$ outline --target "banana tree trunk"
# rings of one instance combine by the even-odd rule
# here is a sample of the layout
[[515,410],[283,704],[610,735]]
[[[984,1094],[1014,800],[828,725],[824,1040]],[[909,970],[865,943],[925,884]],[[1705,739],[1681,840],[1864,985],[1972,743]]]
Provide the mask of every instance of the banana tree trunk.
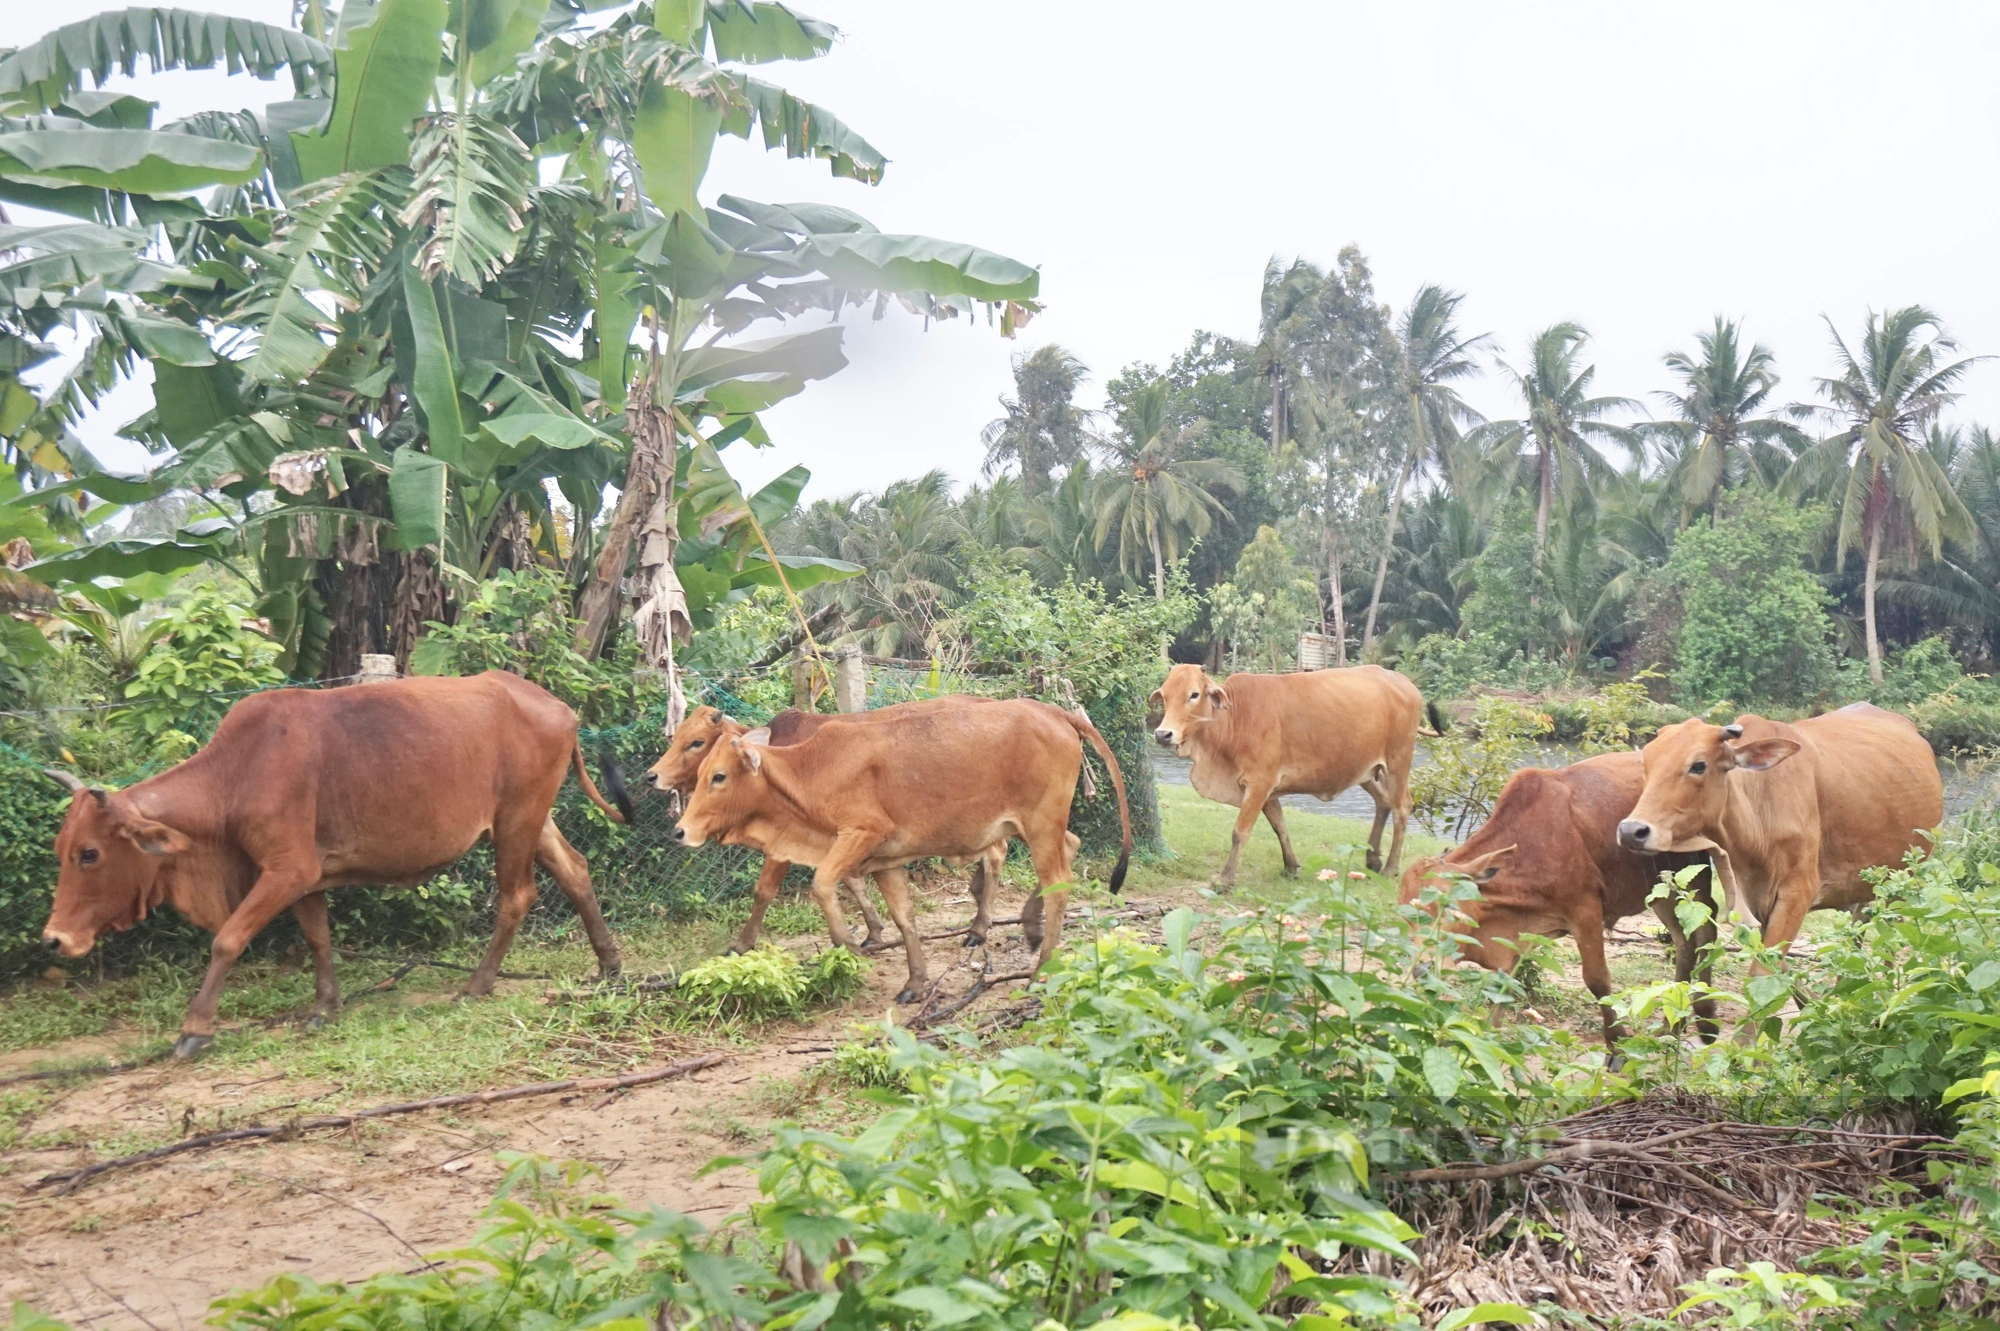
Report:
[[643,446],[636,435],[624,485],[606,531],[599,557],[579,605],[577,628],[572,645],[575,651],[587,659],[595,659],[601,652],[612,624],[617,618],[619,589],[631,551],[639,516],[651,506],[660,458]]

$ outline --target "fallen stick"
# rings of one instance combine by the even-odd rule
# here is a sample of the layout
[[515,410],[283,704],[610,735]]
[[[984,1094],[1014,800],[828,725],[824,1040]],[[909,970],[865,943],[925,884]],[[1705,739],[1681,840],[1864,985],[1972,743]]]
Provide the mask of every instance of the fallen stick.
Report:
[[1702,1124],[1633,1143],[1627,1143],[1604,1139],[1585,1139],[1572,1146],[1545,1155],[1482,1166],[1455,1166],[1404,1171],[1393,1175],[1397,1180],[1416,1182],[1491,1181],[1533,1172],[1544,1167],[1571,1163],[1595,1155],[1638,1156],[1643,1158],[1650,1149],[1701,1134],[1714,1132],[1714,1124]]
[[0,1087],[31,1081],[54,1080],[75,1077],[79,1078],[120,1074],[151,1066],[161,1060],[154,1058],[123,1064],[86,1065],[66,1068],[46,1069],[0,1077]]
[[[397,973],[397,979],[419,966],[468,973],[477,969],[472,966],[426,958],[400,958],[336,947],[336,953],[351,960],[363,960],[397,964],[404,968]],[[543,973],[522,973],[501,971],[496,973],[496,978],[513,980],[548,979],[553,977]]]
[[931,1028],[939,1021],[954,1014],[968,1006],[986,991],[1003,983],[1019,980],[1033,980],[1036,972],[1029,970],[1013,972],[990,977],[983,975],[963,994],[946,1006],[934,1012],[924,1013],[910,1023],[909,1030],[923,1030]]
[[344,1115],[320,1116],[275,1126],[254,1126],[208,1133],[145,1152],[108,1159],[75,1170],[50,1173],[28,1185],[30,1192],[56,1184],[58,1195],[66,1195],[94,1177],[118,1169],[134,1167],[185,1152],[244,1141],[291,1137],[308,1131],[347,1128],[359,1123],[430,1110],[492,1104],[552,1094],[628,1089],[687,1075],[728,1061],[729,1056],[717,1052],[642,1072],[615,1077],[576,1078],[378,1106]]

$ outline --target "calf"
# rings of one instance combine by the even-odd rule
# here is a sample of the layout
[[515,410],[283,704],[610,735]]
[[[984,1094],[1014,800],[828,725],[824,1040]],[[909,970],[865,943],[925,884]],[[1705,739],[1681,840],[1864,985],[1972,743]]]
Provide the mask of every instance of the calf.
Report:
[[[1109,881],[1114,891],[1122,885],[1132,841],[1123,774],[1101,736],[1086,718],[1038,702],[1008,699],[973,707],[938,708],[879,721],[835,718],[797,745],[774,747],[760,731],[728,739],[704,760],[675,837],[692,848],[713,839],[755,846],[770,856],[817,865],[813,890],[837,945],[850,942],[833,900],[836,884],[855,873],[895,869],[920,856],[975,856],[1015,835],[1028,844],[1041,890],[1023,909],[1023,931],[1044,965],[1059,938],[1075,843],[1066,826],[1082,763],[1082,741],[1092,745],[1110,772],[1119,807],[1123,849]],[[915,1001],[925,978],[921,949],[911,950],[912,979],[898,1001]]]
[[[1411,805],[1409,780],[1422,699],[1415,685],[1402,675],[1372,665],[1280,675],[1238,673],[1217,684],[1198,665],[1174,665],[1150,701],[1162,717],[1155,733],[1159,743],[1192,760],[1191,784],[1203,797],[1239,808],[1227,859],[1216,881],[1222,887],[1234,886],[1241,851],[1261,811],[1278,838],[1287,876],[1297,873],[1299,865],[1288,836],[1279,797],[1300,792],[1327,799],[1356,784],[1373,796],[1376,807],[1366,860],[1370,870],[1397,872]],[[1393,841],[1386,863],[1380,853],[1384,824],[1394,817]]]
[[422,678],[330,690],[284,689],[251,695],[234,704],[205,748],[164,773],[117,792],[88,787],[68,773],[50,773],[75,792],[55,845],[61,871],[43,941],[66,958],[86,956],[101,933],[129,928],[164,903],[215,936],[205,980],[189,1007],[175,1057],[188,1058],[212,1041],[219,995],[242,949],[282,911],[291,908],[313,954],[317,977],[314,1021],[324,1021],[338,1009],[325,891],[363,884],[417,885],[434,876],[484,837],[494,844],[499,900],[493,941],[465,987],[469,995],[489,993],[510,943],[536,896],[534,866],[549,870],[580,915],[604,976],[618,973],[621,957],[591,888],[587,864],[557,829],[549,813],[567,771],[573,767],[587,796],[617,822],[627,819],[603,801],[584,768],[574,712],[536,684],[496,670],[472,678]]
[[[1463,876],[1477,885],[1480,895],[1461,906],[1471,922],[1455,923],[1462,957],[1491,969],[1511,972],[1519,959],[1518,939],[1526,933],[1575,937],[1586,987],[1600,1000],[1605,1042],[1613,1049],[1627,1034],[1604,999],[1613,991],[1604,949],[1605,926],[1644,910],[1659,875],[1708,862],[1701,854],[1647,855],[1620,848],[1617,827],[1639,796],[1645,774],[1638,752],[1591,757],[1564,769],[1521,769],[1507,781],[1486,824],[1453,851],[1415,861],[1402,876],[1398,901],[1413,905],[1429,887],[1448,888],[1450,877]],[[1670,898],[1649,903],[1668,930],[1675,947],[1676,979],[1695,977],[1698,953],[1715,939],[1713,919],[1690,938],[1681,925]],[[1702,999],[1694,1007],[1704,1037],[1715,1034],[1713,1000]],[[1714,909],[1707,872],[1692,883],[1690,891]]]

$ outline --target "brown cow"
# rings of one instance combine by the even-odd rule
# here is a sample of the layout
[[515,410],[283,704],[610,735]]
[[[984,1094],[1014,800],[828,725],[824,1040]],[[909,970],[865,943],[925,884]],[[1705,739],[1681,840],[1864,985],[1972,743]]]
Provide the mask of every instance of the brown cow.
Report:
[[117,793],[88,787],[67,773],[52,773],[76,792],[55,844],[61,871],[43,941],[67,958],[84,957],[102,932],[129,928],[164,903],[215,936],[205,981],[189,1007],[175,1056],[189,1058],[212,1040],[220,991],[243,948],[283,910],[292,909],[315,959],[315,1022],[327,1020],[339,1006],[325,894],[330,888],[369,884],[416,885],[432,877],[484,837],[494,843],[499,902],[492,944],[466,984],[467,994],[489,993],[512,938],[536,896],[534,865],[546,867],[579,912],[604,975],[618,973],[621,956],[593,894],[586,861],[559,832],[549,814],[567,770],[573,767],[587,796],[614,819],[627,821],[604,801],[585,771],[574,712],[539,686],[497,670],[471,678],[420,678],[330,690],[284,689],[251,695],[234,704],[205,748],[169,770]]
[[[1644,782],[1643,764],[1637,751],[1591,757],[1561,770],[1525,768],[1510,776],[1484,826],[1451,852],[1414,861],[1401,878],[1399,903],[1415,904],[1428,886],[1448,890],[1451,876],[1470,878],[1481,895],[1460,905],[1472,922],[1453,926],[1466,936],[1458,946],[1464,959],[1510,973],[1519,959],[1518,939],[1525,933],[1575,937],[1586,987],[1602,1002],[1613,990],[1604,950],[1605,926],[1644,910],[1658,875],[1708,863],[1704,854],[1646,856],[1620,848],[1617,827],[1637,799]],[[1713,921],[1689,938],[1668,899],[1650,903],[1675,942],[1676,978],[1685,982],[1694,974],[1699,950],[1715,939]],[[1627,1036],[1608,1004],[1601,1008],[1607,1047]],[[1714,1001],[1701,999],[1695,1006],[1704,1036],[1714,1035]],[[1690,891],[1714,910],[1707,873],[1695,879]]]
[[[728,740],[705,760],[675,836],[690,847],[714,839],[753,846],[776,858],[817,865],[813,890],[837,945],[850,945],[833,896],[837,883],[857,873],[896,868],[925,855],[974,857],[1014,835],[1028,844],[1041,891],[1022,908],[1023,931],[1044,964],[1059,939],[1075,843],[1066,826],[1082,763],[1081,741],[1090,743],[1110,771],[1119,809],[1124,845],[1109,882],[1114,891],[1122,885],[1132,842],[1123,773],[1096,729],[1083,717],[1032,700],[1006,700],[975,707],[943,708],[876,721],[834,717],[810,738],[789,747],[771,747],[758,731]],[[912,980],[898,1001],[915,1001],[925,977],[921,949],[912,947]]]
[[[713,707],[705,706],[693,710],[675,730],[666,752],[646,774],[648,783],[685,801],[693,789],[700,764],[720,741],[747,733],[749,728]],[[947,695],[838,717],[787,709],[776,714],[766,726],[773,746],[783,747],[803,740],[833,720],[867,721],[893,718],[940,708],[994,701],[979,695]],[[753,891],[752,911],[729,950],[746,953],[755,947],[765,913],[778,892],[791,864],[781,859],[767,856]],[[989,883],[998,884],[1007,851],[1004,843],[989,848],[976,862],[970,886],[977,912],[964,946],[980,946],[990,926]],[[885,943],[881,920],[856,881],[841,883],[860,905],[868,931],[862,950],[871,951]],[[886,902],[895,894],[900,902],[908,902],[907,878],[900,871],[882,870],[873,877]],[[907,952],[920,947],[913,923],[907,927],[899,920]],[[892,902],[892,917],[902,907]]]
[[1863,871],[1900,863],[1908,851],[1929,847],[1927,832],[1943,819],[1943,785],[1932,750],[1908,719],[1868,704],[1858,703],[1790,725],[1747,714],[1725,727],[1693,719],[1664,728],[1643,750],[1645,785],[1636,805],[1618,829],[1622,845],[1652,853],[1715,849],[1728,896],[1760,920],[1765,944],[1787,950],[1811,909],[1853,907],[1873,899]]
[[[1174,665],[1151,703],[1163,716],[1154,734],[1161,744],[1192,760],[1191,785],[1203,797],[1239,808],[1229,853],[1216,884],[1233,887],[1241,851],[1261,811],[1277,835],[1288,877],[1300,867],[1286,831],[1280,796],[1303,792],[1327,800],[1357,783],[1375,799],[1376,811],[1366,859],[1369,869],[1396,873],[1411,807],[1409,779],[1422,699],[1415,685],[1402,675],[1372,665],[1281,675],[1237,673],[1218,685],[1197,664]],[[1384,823],[1394,816],[1393,842],[1385,865],[1380,852]]]

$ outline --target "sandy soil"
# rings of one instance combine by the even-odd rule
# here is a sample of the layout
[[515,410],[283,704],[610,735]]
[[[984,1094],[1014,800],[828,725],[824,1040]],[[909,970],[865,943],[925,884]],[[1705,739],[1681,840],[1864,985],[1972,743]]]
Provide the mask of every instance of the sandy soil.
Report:
[[[28,1187],[44,1173],[91,1162],[85,1148],[20,1149],[0,1157],[0,1301],[23,1300],[78,1327],[199,1326],[213,1297],[290,1271],[324,1282],[419,1266],[428,1254],[470,1238],[502,1172],[498,1152],[519,1151],[592,1162],[606,1173],[605,1188],[633,1204],[658,1203],[713,1225],[756,1197],[754,1176],[740,1167],[697,1177],[712,1158],[756,1150],[774,1113],[759,1091],[775,1080],[796,1078],[827,1057],[827,1046],[850,1038],[853,1025],[890,1011],[905,974],[901,948],[876,954],[864,988],[851,1002],[808,1023],[780,1023],[734,1043],[690,1037],[657,1063],[720,1049],[729,1061],[684,1078],[613,1094],[551,1096],[443,1114],[429,1112],[308,1138],[194,1152],[153,1165],[105,1175],[66,1198]],[[337,1092],[338,1087],[285,1078],[273,1069],[212,1069],[167,1064],[78,1084],[35,1117],[37,1135],[75,1126],[79,1139],[212,1128],[218,1112],[257,1102],[261,1121],[281,1121],[286,1104]],[[978,954],[941,939],[925,945],[942,994],[962,993],[976,977]],[[9,1057],[16,1068],[52,1058],[104,1058],[113,1043],[99,1037]],[[1033,964],[1012,925],[997,930],[990,963],[996,975]],[[958,926],[970,907],[948,901],[922,922],[929,933]],[[959,1020],[1019,995],[1018,983],[983,996]],[[1018,915],[1018,897],[1010,893],[995,916]]]

